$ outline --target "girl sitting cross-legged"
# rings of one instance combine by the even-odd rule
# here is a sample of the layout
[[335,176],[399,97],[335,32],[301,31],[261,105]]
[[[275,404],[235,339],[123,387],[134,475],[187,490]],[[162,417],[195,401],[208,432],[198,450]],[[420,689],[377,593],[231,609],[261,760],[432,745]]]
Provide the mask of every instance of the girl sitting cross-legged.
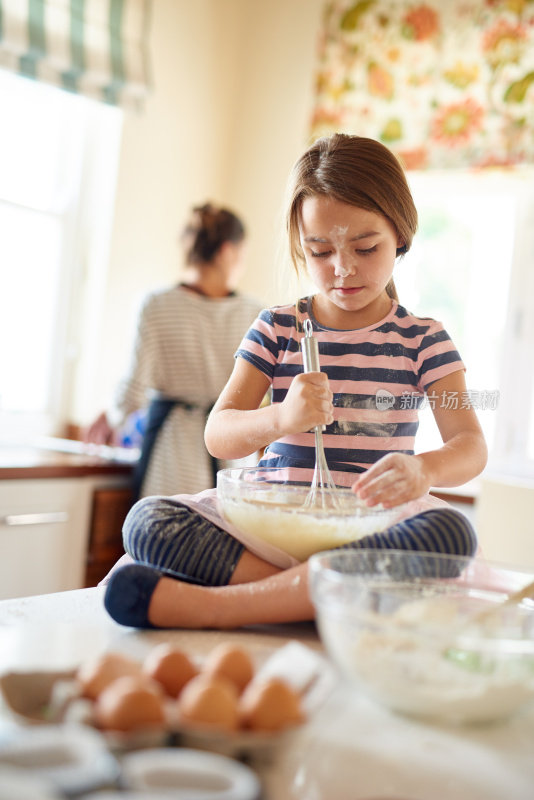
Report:
[[[338,134],[316,141],[297,162],[290,177],[287,216],[289,246],[295,268],[305,269],[317,292],[295,304],[263,310],[244,337],[237,353],[233,372],[208,418],[205,433],[206,446],[215,458],[239,459],[264,448],[261,466],[289,468],[304,481],[310,481],[315,461],[313,427],[325,425],[324,441],[329,465],[339,485],[349,486],[368,506],[407,504],[407,517],[386,530],[367,536],[342,547],[417,550],[470,556],[476,552],[476,536],[466,517],[428,495],[430,487],[458,486],[479,474],[486,464],[486,445],[474,410],[466,404],[440,402],[440,398],[465,396],[464,364],[441,322],[416,316],[399,304],[392,277],[397,259],[410,248],[417,225],[417,214],[403,170],[389,149],[372,139]],[[122,624],[143,627],[229,628],[238,626],[313,619],[314,611],[308,594],[308,563],[281,566],[259,556],[232,534],[222,518],[202,513],[203,506],[189,497],[147,497],[133,507],[124,524],[124,548],[136,562],[113,571],[106,590],[105,605],[112,617]],[[432,410],[444,444],[437,449],[414,455],[418,413],[426,392],[438,399]],[[319,347],[321,372],[303,373],[300,343],[304,321],[309,320]],[[272,388],[272,404],[265,406],[261,401]]]

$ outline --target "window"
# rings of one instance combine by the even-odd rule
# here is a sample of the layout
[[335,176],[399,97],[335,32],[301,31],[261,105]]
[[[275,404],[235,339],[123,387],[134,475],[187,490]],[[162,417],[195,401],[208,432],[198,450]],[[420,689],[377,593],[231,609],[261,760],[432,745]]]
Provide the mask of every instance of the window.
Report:
[[[468,401],[474,406],[483,427],[490,450],[490,468],[519,475],[534,473],[534,288],[532,256],[534,252],[534,170],[525,168],[516,172],[492,171],[481,173],[455,171],[443,172],[409,173],[409,180],[419,213],[419,228],[411,251],[397,264],[395,278],[401,302],[412,311],[441,320],[457,346],[467,366]],[[439,435],[433,422],[431,411],[428,407],[421,414],[418,451],[439,445]]]
[[122,119],[121,111],[0,70],[0,95],[2,99],[2,124],[0,128],[0,257],[2,276],[0,302],[0,438],[18,437],[23,434],[59,434],[68,412],[77,361],[84,344],[80,325],[87,302],[99,302],[102,272],[106,270]]

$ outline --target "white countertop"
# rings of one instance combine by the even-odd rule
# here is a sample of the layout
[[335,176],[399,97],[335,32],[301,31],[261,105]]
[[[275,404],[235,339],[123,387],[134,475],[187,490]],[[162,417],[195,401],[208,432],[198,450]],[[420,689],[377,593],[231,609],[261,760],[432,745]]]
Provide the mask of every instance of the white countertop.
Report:
[[[441,727],[394,715],[341,682],[291,746],[278,753],[274,763],[256,766],[265,786],[265,800],[379,800],[523,800],[534,798],[534,709],[506,723],[474,727]],[[253,652],[272,651],[294,638],[316,651],[323,652],[312,625],[281,626],[234,631],[139,631],[119,626],[108,617],[102,605],[103,588],[96,588],[0,602],[0,671],[70,668],[98,650],[117,649],[140,658],[159,641],[170,641],[202,656],[221,640],[244,644]]]

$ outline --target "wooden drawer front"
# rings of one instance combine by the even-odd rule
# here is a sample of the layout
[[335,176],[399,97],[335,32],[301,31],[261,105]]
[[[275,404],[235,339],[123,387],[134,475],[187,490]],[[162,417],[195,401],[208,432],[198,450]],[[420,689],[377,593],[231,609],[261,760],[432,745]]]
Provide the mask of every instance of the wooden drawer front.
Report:
[[128,488],[96,489],[93,494],[92,512],[86,580],[86,586],[96,585],[106,574],[113,565],[124,552],[122,541],[122,526],[125,518],[132,504],[132,491]]

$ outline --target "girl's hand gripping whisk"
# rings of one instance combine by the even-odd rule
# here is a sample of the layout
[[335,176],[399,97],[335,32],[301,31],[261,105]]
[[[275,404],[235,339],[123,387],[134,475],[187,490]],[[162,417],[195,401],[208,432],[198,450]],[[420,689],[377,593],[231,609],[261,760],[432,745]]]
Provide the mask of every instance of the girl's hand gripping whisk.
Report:
[[[304,504],[305,507],[331,508],[337,508],[339,504],[335,493],[336,487],[329,470],[324,450],[322,432],[327,427],[318,425],[314,428],[315,438],[316,462],[311,487]],[[301,340],[301,347],[303,358],[304,372],[320,372],[319,355],[317,342],[313,335],[313,328],[310,320],[306,319],[303,324],[305,336]]]

